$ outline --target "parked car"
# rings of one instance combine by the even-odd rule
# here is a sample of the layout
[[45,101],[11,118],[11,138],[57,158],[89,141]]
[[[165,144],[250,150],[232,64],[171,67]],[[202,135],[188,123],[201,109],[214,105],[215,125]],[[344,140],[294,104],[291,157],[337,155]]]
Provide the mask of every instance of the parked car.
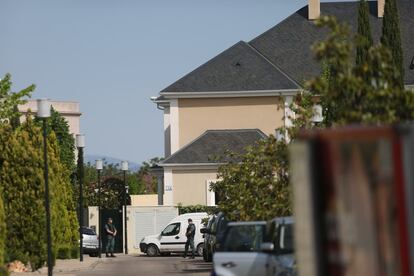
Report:
[[222,249],[214,254],[214,270],[213,275],[229,276],[234,275],[246,276],[251,275],[282,276],[289,276],[296,275],[296,263],[294,258],[293,235],[293,217],[285,217],[281,218],[276,218],[267,223],[263,222],[245,222],[229,223],[223,242]]
[[266,253],[267,257],[266,268],[266,276],[277,275],[289,276],[297,274],[296,263],[294,255],[294,237],[293,235],[294,221],[293,217],[273,218],[267,225],[265,242],[261,245],[262,252]]
[[265,275],[266,271],[266,254],[261,252],[261,245],[264,240],[266,232],[266,221],[256,221],[254,222],[232,222],[228,223],[222,242],[220,249],[215,252],[213,256],[213,264],[214,270],[213,275],[230,276]]
[[96,233],[94,229],[87,227],[82,227],[83,247],[83,252],[84,254],[88,254],[92,257],[94,257],[98,256],[99,250],[99,237]]
[[201,257],[203,253],[204,241],[199,229],[202,229],[202,220],[208,217],[208,213],[188,213],[179,216],[172,220],[164,229],[160,234],[147,236],[142,239],[140,243],[140,251],[147,254],[147,255],[152,257],[161,254],[180,253],[184,252],[185,245],[187,238],[185,234],[188,224],[188,219],[191,218],[196,228],[196,233],[194,239],[194,244],[196,248],[196,253]]
[[204,261],[209,262],[213,261],[212,260],[212,253],[211,249],[209,245],[212,237],[211,230],[212,225],[215,221],[217,217],[216,216],[212,216],[209,220],[205,228],[200,229],[200,233],[202,233],[204,238],[203,257]]
[[212,222],[210,227],[206,227],[205,229],[202,229],[202,233],[206,235],[207,234],[205,237],[204,248],[205,246],[206,257],[207,261],[211,262],[213,257],[213,254],[218,250],[220,250],[221,245],[227,225],[229,221],[226,218],[223,213],[218,213],[220,214],[217,214]]

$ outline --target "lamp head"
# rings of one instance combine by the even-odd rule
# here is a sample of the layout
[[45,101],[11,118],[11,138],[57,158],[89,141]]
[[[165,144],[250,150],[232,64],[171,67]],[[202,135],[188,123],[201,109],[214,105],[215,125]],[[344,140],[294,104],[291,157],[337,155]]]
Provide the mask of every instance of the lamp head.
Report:
[[102,170],[103,168],[103,163],[101,159],[97,159],[95,164],[96,170]]
[[51,114],[51,104],[49,100],[44,98],[42,99],[38,99],[37,102],[37,117],[42,118],[49,118]]
[[83,134],[77,134],[76,137],[76,147],[79,148],[84,148],[85,146],[85,135]]
[[122,161],[121,164],[121,170],[124,171],[128,171],[128,161]]

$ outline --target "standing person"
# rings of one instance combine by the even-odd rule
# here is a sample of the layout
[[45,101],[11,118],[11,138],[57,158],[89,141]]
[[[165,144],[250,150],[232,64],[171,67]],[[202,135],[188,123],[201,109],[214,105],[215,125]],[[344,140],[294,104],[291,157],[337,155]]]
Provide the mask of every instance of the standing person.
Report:
[[195,256],[194,237],[196,232],[196,228],[191,218],[189,218],[188,221],[188,226],[186,232],[187,241],[185,245],[185,249],[184,258],[186,258],[188,250],[189,245],[190,246],[192,251],[192,257],[189,258],[194,260]]
[[[106,253],[106,257],[117,257],[112,253],[114,253],[115,241],[115,237],[117,233],[117,231],[114,225],[113,226],[113,222],[112,218],[108,218],[108,221],[106,225],[105,224],[105,229],[107,236]],[[110,252],[110,256],[109,254]]]

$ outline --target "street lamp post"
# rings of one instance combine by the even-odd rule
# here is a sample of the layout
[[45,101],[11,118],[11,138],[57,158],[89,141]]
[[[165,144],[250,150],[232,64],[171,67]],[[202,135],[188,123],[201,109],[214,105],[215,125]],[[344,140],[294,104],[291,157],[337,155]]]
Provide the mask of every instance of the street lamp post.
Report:
[[127,239],[128,241],[127,230],[127,195],[129,187],[127,186],[126,179],[126,173],[128,170],[128,162],[126,161],[122,161],[121,164],[121,170],[123,171],[124,187],[124,246],[125,244],[124,248],[125,254],[128,254],[128,244]]
[[83,191],[84,173],[83,150],[85,146],[85,137],[83,134],[79,134],[77,135],[76,136],[76,146],[78,150],[78,172],[79,194],[79,224],[80,246],[80,261],[83,262],[83,237],[82,233],[83,223]]
[[37,117],[41,118],[43,122],[43,136],[44,158],[44,169],[45,191],[45,198],[46,220],[47,244],[47,255],[48,275],[51,276],[53,275],[52,252],[51,226],[50,210],[49,191],[48,169],[47,146],[47,120],[50,116],[51,105],[48,99],[37,99]]
[[98,232],[99,238],[99,249],[98,254],[99,258],[101,258],[102,250],[102,229],[101,231],[102,225],[101,206],[101,172],[103,168],[103,164],[102,160],[96,160],[96,168],[98,176],[98,224],[99,234]]

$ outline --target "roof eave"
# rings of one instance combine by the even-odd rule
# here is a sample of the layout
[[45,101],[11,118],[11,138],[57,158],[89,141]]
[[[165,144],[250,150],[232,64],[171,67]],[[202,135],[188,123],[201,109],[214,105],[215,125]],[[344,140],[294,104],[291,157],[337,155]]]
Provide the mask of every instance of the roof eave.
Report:
[[267,90],[237,91],[220,91],[198,92],[160,92],[160,95],[164,96],[166,99],[189,98],[211,98],[234,97],[255,97],[278,96],[293,96],[297,94],[302,88],[296,88],[294,89]]
[[206,169],[218,169],[219,166],[226,164],[227,163],[166,163],[159,163],[158,165],[164,168],[167,168],[180,170],[186,170],[191,169],[189,170]]

